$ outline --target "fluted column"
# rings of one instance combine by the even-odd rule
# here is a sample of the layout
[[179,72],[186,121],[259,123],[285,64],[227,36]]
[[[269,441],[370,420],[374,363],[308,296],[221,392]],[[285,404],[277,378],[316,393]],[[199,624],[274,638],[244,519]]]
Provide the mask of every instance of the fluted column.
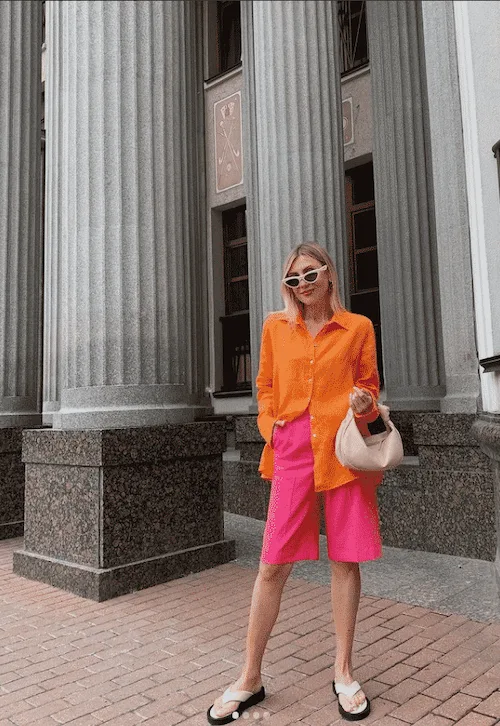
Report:
[[41,255],[39,214],[40,206],[39,191],[41,148],[41,118],[40,109],[41,87],[40,65],[41,43],[41,4],[35,0],[0,2],[0,427],[37,425],[41,422],[39,389],[41,380],[40,363],[40,343]]
[[431,177],[427,121],[427,97],[424,80],[424,54],[419,4],[414,1],[377,0],[366,4],[369,39],[374,137],[373,148],[382,335],[384,356],[384,372],[387,400],[396,409],[439,410],[444,390],[444,376],[438,293],[437,253],[430,191]]
[[437,247],[439,263],[439,282],[446,388],[446,395],[441,404],[441,410],[446,413],[476,413],[479,393],[479,380],[475,331],[471,322],[474,318],[474,309],[467,195],[464,184],[465,172],[464,152],[453,6],[452,0],[441,2],[423,0],[422,5],[423,33],[425,50],[427,87],[429,98],[434,100],[429,105],[430,132]]
[[45,184],[44,295],[43,390],[42,412],[44,424],[52,424],[53,415],[60,407],[61,357],[61,268],[62,226],[65,221],[65,215],[63,211],[64,191],[67,187],[67,180],[63,175],[65,168],[62,164],[62,155],[59,150],[63,140],[63,106],[60,101],[61,87],[64,70],[62,59],[62,38],[60,30],[61,13],[54,12],[55,3],[50,1],[46,3],[45,30],[47,40],[45,54],[45,121],[47,132],[45,144]]
[[338,267],[341,291],[345,291],[347,258],[345,236],[343,149],[341,118],[340,78],[338,60],[338,26],[335,2],[325,1],[315,2],[282,0],[242,2],[243,57],[245,78],[245,108],[246,182],[249,186],[248,207],[250,268],[257,279],[250,282],[251,309],[258,312],[252,318],[252,350],[258,350],[262,317],[283,305],[279,291],[282,264],[290,249],[300,242],[314,240],[328,248]]
[[56,392],[58,375],[61,381],[61,409],[53,416],[56,428],[89,428],[135,426],[187,421],[205,411],[203,347],[201,244],[197,157],[198,100],[197,95],[198,44],[194,24],[195,4],[176,0],[167,3],[148,0],[137,2],[78,0],[48,3],[47,44],[52,48],[46,69],[53,95],[47,121],[47,138],[52,137],[47,195],[51,202],[47,222],[50,273],[57,279],[57,300],[52,301],[51,345],[58,349],[60,373],[53,369],[52,391]]

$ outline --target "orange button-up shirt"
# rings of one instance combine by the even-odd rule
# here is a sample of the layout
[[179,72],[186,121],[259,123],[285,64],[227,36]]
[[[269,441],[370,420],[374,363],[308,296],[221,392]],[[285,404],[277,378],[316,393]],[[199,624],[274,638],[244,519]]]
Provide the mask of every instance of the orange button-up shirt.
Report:
[[382,478],[381,472],[358,472],[344,467],[335,456],[335,436],[349,406],[349,393],[357,386],[367,391],[373,398],[373,406],[366,414],[356,416],[361,433],[368,435],[367,423],[376,419],[379,414],[375,405],[379,394],[379,378],[377,368],[375,335],[371,321],[366,317],[345,311],[336,312],[314,339],[309,333],[301,316],[292,324],[283,312],[269,314],[263,326],[259,372],[256,380],[259,411],[257,423],[261,434],[266,442],[261,459],[259,469],[263,478],[272,480],[274,465],[272,442],[273,425],[278,420],[292,421],[308,409],[311,417],[311,441],[314,459],[314,481],[316,491],[329,490],[359,478],[367,479],[378,484]]

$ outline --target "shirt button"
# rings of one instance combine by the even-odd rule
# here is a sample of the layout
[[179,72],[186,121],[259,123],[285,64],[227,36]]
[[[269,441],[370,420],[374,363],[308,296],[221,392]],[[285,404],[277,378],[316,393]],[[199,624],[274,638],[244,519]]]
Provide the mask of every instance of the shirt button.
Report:
[[314,420],[314,416],[312,414],[310,417],[310,420]]
[[311,366],[313,364],[314,362],[314,361],[312,358],[310,361]]
[[314,382],[313,381],[313,379],[311,378],[307,381],[310,383]]
[[313,437],[316,438],[317,438],[317,434],[313,434]]

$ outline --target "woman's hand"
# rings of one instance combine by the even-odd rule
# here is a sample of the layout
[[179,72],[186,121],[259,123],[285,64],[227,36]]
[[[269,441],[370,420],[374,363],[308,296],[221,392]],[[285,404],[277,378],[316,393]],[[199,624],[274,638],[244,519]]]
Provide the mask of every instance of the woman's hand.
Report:
[[351,407],[355,414],[361,415],[368,412],[372,407],[373,403],[371,395],[362,389],[354,385],[353,392],[349,394],[349,399]]
[[278,420],[274,423],[273,427],[271,439],[271,446],[273,445],[274,441],[274,434],[277,426],[281,427],[281,428],[285,425],[286,421],[282,420]]

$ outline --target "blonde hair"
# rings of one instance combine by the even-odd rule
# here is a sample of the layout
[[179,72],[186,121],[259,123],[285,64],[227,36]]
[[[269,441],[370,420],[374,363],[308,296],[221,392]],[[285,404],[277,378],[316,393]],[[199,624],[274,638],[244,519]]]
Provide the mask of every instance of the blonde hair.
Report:
[[[283,278],[287,277],[290,269],[298,256],[302,255],[309,256],[317,260],[320,266],[327,265],[327,273],[331,282],[330,303],[333,313],[345,310],[340,300],[338,288],[338,278],[334,262],[326,250],[318,244],[314,242],[306,242],[300,244],[293,249],[287,257],[284,263],[283,270]],[[291,323],[296,321],[298,314],[301,314],[304,306],[296,297],[292,289],[288,287],[282,282],[281,285],[281,293],[285,306],[284,311],[287,315]]]

